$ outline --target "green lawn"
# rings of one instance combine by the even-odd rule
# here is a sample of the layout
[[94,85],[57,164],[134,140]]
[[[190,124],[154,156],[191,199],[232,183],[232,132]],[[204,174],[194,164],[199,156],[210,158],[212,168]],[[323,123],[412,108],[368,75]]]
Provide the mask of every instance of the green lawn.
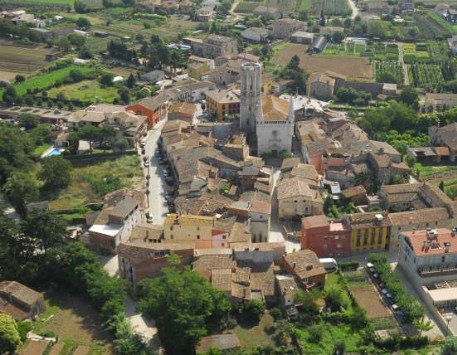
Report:
[[102,87],[98,81],[94,80],[85,80],[78,83],[62,86],[57,88],[53,88],[48,91],[48,96],[52,98],[56,98],[59,93],[63,93],[68,100],[76,100],[83,101],[112,103],[114,98],[117,98],[118,96],[117,92],[118,88],[114,86],[108,87]]
[[240,341],[242,349],[253,349],[259,346],[262,347],[269,345],[273,345],[274,343],[271,337],[267,333],[268,328],[272,326],[274,322],[273,318],[267,313],[266,313],[260,321],[258,325],[254,326],[249,326],[242,324],[237,325],[233,330],[233,331],[238,337]]
[[299,10],[304,11],[309,10],[309,9],[311,6],[312,1],[310,0],[299,0]]
[[415,164],[415,169],[420,171],[420,177],[429,177],[433,175],[436,175],[445,173],[454,172],[457,174],[457,165],[423,165],[419,163]]
[[50,144],[46,144],[39,146],[34,150],[33,155],[35,157],[39,157],[48,149],[52,147],[52,145]]
[[84,74],[88,74],[94,72],[95,68],[85,65],[70,65],[70,66],[47,73],[37,73],[36,75],[32,76],[22,83],[15,85],[14,84],[17,94],[21,96],[26,94],[28,89],[32,90],[36,89],[41,90],[45,90],[53,86],[56,82],[65,78],[69,76],[70,71],[74,70],[78,70]]
[[129,187],[139,186],[142,180],[142,173],[139,158],[135,156],[125,156],[111,161],[99,162],[83,167],[73,168],[72,177],[72,181],[69,187],[59,192],[57,196],[53,197],[50,203],[50,209],[53,210],[83,207],[86,203],[100,202],[100,198],[96,193],[94,189],[87,179],[89,173],[96,179],[101,179],[105,176],[110,174],[120,179],[122,186]]

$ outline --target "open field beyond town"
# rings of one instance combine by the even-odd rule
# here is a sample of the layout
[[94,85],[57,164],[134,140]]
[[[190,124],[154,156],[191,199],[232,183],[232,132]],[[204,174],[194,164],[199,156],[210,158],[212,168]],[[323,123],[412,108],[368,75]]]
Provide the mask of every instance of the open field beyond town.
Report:
[[117,97],[117,88],[112,86],[110,87],[105,87],[101,85],[98,81],[92,80],[85,80],[85,81],[56,88],[54,88],[48,91],[48,96],[51,98],[56,98],[59,93],[62,93],[66,99],[71,100],[78,100],[84,102],[89,102],[93,101],[100,102],[112,103],[113,99]]
[[279,66],[286,66],[292,56],[297,55],[300,59],[300,65],[306,72],[319,72],[332,71],[349,78],[368,79],[372,79],[373,75],[373,67],[366,58],[361,58],[350,56],[332,56],[312,55],[306,54],[307,47],[306,45],[296,44],[287,44],[282,47],[273,60],[274,63]]
[[0,79],[9,79],[1,75],[1,72],[24,73],[29,73],[38,70],[47,65],[45,58],[45,55],[53,52],[49,49],[41,47],[26,47],[14,46],[11,42],[5,41],[0,41]]

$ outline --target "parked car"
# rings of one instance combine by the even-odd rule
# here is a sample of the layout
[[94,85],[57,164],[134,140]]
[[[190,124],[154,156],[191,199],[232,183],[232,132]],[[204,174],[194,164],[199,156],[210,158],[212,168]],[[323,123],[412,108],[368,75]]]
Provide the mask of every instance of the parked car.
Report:
[[144,163],[144,167],[149,167],[150,165],[149,161],[146,160]]

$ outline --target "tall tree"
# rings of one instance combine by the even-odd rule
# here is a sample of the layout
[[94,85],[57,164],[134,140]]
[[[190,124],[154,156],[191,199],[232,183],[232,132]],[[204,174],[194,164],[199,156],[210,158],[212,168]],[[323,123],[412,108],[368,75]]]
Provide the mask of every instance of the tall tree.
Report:
[[49,191],[50,190],[58,189],[67,187],[70,183],[71,179],[71,170],[72,168],[71,163],[60,156],[52,156],[42,160],[42,166],[40,170],[37,175],[40,180],[44,181],[44,189]]
[[7,179],[3,189],[7,197],[20,214],[23,215],[25,214],[25,207],[26,203],[34,201],[38,198],[39,194],[38,188],[35,180],[31,174],[24,172],[16,171]]
[[66,222],[61,218],[54,214],[48,213],[39,213],[29,218],[21,224],[21,229],[24,234],[35,241],[37,245],[37,247],[45,251],[50,248],[53,247],[61,246],[68,235]]
[[74,132],[70,133],[68,140],[69,144],[69,145],[68,149],[71,154],[76,154],[78,153],[79,145],[79,138],[77,133]]
[[86,125],[79,129],[78,134],[80,139],[89,141],[89,153],[92,154],[94,140],[95,142],[98,138],[98,136],[99,130],[95,127],[91,125]]
[[419,99],[418,94],[415,88],[410,86],[405,88],[401,91],[401,93],[399,99],[399,101],[403,103],[413,109],[417,111],[419,108]]
[[2,354],[14,354],[20,345],[21,345],[21,341],[16,322],[11,316],[5,313],[0,313],[0,349],[2,352]]
[[207,323],[211,317],[219,317],[229,311],[230,305],[224,294],[214,288],[201,276],[187,268],[181,271],[174,267],[164,269],[164,276],[145,282],[143,296],[139,304],[139,309],[146,315],[154,318],[158,327],[160,336],[167,350],[172,354],[193,354],[195,346],[201,337],[207,334]]

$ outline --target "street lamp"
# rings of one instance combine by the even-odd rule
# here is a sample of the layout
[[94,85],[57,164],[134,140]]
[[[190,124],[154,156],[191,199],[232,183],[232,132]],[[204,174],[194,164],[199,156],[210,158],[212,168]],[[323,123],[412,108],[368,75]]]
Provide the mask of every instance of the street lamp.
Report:
[[447,335],[449,335],[449,324],[452,319],[452,314],[448,314],[444,317],[447,322],[447,326],[446,331]]

